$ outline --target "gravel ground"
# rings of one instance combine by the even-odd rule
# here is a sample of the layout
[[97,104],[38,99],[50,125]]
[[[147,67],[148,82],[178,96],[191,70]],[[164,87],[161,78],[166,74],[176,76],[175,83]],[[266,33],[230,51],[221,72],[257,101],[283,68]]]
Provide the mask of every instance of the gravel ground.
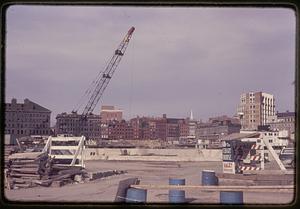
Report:
[[[66,185],[62,187],[40,187],[12,190],[5,190],[5,194],[6,198],[12,201],[23,202],[29,201],[40,202],[66,202],[105,203],[113,203],[117,190],[119,181],[132,177],[136,177],[140,179],[140,184],[168,185],[168,178],[185,178],[187,185],[201,185],[201,174],[202,170],[213,170],[216,172],[222,172],[222,162],[169,162],[113,161],[86,161],[86,168],[88,171],[113,170],[126,170],[128,173],[108,177],[84,183],[72,184]],[[263,193],[255,192],[248,192],[244,191],[244,203],[249,204],[288,204],[292,202],[295,194],[290,192]],[[219,192],[207,192],[196,190],[186,190],[186,198],[190,204],[219,204]],[[147,203],[168,203],[168,190],[155,190],[151,189],[147,191]]]

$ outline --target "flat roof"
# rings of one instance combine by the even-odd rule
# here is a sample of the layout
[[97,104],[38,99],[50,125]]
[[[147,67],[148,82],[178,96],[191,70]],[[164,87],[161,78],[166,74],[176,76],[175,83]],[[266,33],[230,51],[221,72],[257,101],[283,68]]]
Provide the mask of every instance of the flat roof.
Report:
[[257,137],[261,134],[258,132],[254,133],[233,133],[222,138],[221,137],[221,141],[236,140],[242,139],[245,138]]

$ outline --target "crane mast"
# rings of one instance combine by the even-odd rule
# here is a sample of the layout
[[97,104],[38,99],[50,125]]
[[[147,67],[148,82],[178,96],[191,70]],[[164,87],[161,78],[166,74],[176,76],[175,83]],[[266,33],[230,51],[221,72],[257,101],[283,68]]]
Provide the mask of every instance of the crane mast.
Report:
[[115,50],[113,55],[105,69],[102,74],[96,82],[96,84],[92,94],[87,103],[87,104],[84,109],[82,115],[85,116],[93,112],[93,111],[100,99],[109,82],[113,75],[125,52],[133,33],[135,29],[134,27],[131,27],[121,42],[116,50]]

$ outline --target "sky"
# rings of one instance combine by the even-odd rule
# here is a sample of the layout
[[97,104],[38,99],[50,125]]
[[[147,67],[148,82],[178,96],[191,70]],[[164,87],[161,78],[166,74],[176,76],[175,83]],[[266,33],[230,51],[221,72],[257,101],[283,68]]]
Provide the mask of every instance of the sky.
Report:
[[100,101],[94,110],[94,114],[99,114],[101,105],[113,105],[123,111],[125,120],[137,116],[161,116],[165,113],[169,117],[187,118],[192,110],[195,119],[206,120],[210,117],[224,115],[233,116],[236,112],[240,96],[243,92],[260,91],[273,94],[277,111],[295,111],[295,87],[293,83],[295,79],[295,14],[293,10],[285,8],[178,7],[62,6],[28,6],[15,5],[8,8],[6,15],[6,74],[5,83],[6,102],[10,102],[13,97],[21,103],[26,98],[43,106],[52,111],[51,119],[53,124],[58,113],[70,112],[75,108],[89,86],[99,72],[103,70],[130,27],[134,26],[135,30],[125,53]]

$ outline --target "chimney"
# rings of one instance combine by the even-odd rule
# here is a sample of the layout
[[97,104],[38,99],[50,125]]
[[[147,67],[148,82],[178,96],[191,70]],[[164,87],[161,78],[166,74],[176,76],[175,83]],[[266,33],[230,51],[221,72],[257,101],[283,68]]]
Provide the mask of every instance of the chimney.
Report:
[[13,98],[11,101],[12,105],[16,105],[17,103],[17,99]]

